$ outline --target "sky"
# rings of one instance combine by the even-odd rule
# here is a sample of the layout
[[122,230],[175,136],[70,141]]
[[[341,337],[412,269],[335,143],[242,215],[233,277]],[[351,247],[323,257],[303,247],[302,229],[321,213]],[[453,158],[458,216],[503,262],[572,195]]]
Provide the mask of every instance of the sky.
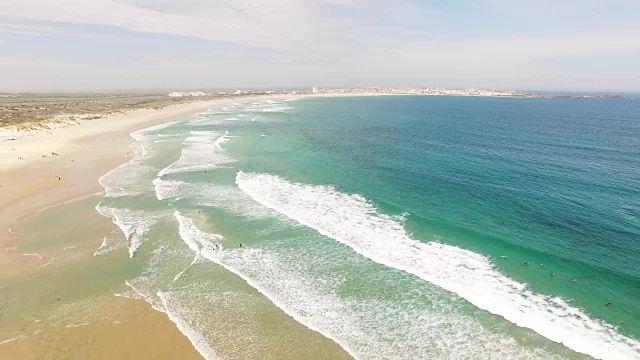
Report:
[[227,88],[322,87],[410,87],[491,88],[507,90],[592,91],[640,92],[640,0],[628,0],[286,0],[0,0],[0,91],[102,91],[199,90]]

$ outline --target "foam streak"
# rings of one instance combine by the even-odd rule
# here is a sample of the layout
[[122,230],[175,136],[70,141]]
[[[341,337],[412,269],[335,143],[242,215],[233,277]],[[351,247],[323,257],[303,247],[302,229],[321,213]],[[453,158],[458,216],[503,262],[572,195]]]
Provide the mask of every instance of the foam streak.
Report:
[[577,351],[601,359],[640,359],[640,342],[620,334],[611,326],[601,321],[590,318],[583,310],[573,307],[563,299],[535,293],[526,286],[511,279],[499,272],[487,258],[479,254],[453,246],[433,242],[425,243],[412,239],[398,220],[393,217],[382,214],[363,197],[339,192],[332,187],[295,184],[273,175],[238,172],[236,179],[237,186],[257,201],[351,248],[358,253],[380,264],[407,272],[456,294],[478,307],[500,316],[519,326],[531,329],[543,336]]
[[170,174],[208,170],[218,168],[223,165],[235,161],[227,156],[219,145],[217,146],[213,139],[218,135],[214,132],[208,131],[192,131],[190,136],[184,142],[181,156],[178,161],[171,164],[159,172],[158,176]]
[[[143,211],[136,211],[128,209],[113,208],[101,205],[97,205],[96,209],[101,215],[111,218],[114,224],[116,224],[122,232],[127,240],[130,258],[132,258],[137,250],[142,244],[145,235],[159,219],[159,215],[155,214],[149,214]],[[107,251],[101,246],[94,254],[100,255]],[[103,243],[106,247],[106,237]]]

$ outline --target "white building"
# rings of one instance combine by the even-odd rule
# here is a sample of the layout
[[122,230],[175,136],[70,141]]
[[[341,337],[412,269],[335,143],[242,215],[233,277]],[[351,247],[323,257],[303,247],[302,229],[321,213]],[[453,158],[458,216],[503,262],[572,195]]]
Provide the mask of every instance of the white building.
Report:
[[315,94],[319,93],[318,92],[318,88],[317,87],[313,87],[312,89],[312,93]]
[[193,97],[208,96],[211,94],[207,92],[192,91],[194,92],[172,92],[167,95],[170,97]]

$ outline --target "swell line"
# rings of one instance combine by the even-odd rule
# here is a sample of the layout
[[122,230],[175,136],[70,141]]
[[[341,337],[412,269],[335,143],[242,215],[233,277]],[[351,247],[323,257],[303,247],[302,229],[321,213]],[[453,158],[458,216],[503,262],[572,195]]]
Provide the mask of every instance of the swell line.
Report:
[[502,317],[518,326],[528,328],[551,340],[562,344],[576,351],[601,359],[640,359],[640,342],[620,334],[610,325],[592,318],[582,310],[571,306],[563,299],[535,293],[525,285],[515,281],[496,270],[490,260],[480,254],[453,246],[434,242],[424,243],[411,238],[406,232],[402,223],[393,217],[379,213],[378,209],[361,196],[342,193],[331,187],[291,183],[277,176],[265,174],[247,173],[240,171],[235,178],[238,187],[258,202],[353,249],[357,253],[385,266],[404,271],[454,293],[480,308]]

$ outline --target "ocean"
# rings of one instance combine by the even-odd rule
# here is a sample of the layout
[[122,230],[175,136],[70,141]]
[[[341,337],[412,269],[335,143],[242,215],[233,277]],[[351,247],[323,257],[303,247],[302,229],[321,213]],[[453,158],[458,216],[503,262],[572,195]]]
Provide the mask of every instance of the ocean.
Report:
[[[478,97],[410,96],[366,96],[251,100],[133,133],[135,157],[99,179],[107,194],[95,209],[118,225],[95,252],[96,257],[125,252],[130,258],[129,296],[142,298],[157,310],[165,312],[204,358],[252,358],[251,345],[261,332],[254,321],[245,321],[257,307],[274,306],[298,323],[335,342],[355,359],[533,359],[640,359],[640,99],[523,99]],[[305,343],[280,342],[277,337],[268,340],[285,349],[303,348]],[[247,296],[242,287],[256,288],[260,296]],[[221,337],[235,352],[220,351]],[[278,316],[264,321],[265,326],[277,326]],[[316,358],[330,358],[319,349]]]

